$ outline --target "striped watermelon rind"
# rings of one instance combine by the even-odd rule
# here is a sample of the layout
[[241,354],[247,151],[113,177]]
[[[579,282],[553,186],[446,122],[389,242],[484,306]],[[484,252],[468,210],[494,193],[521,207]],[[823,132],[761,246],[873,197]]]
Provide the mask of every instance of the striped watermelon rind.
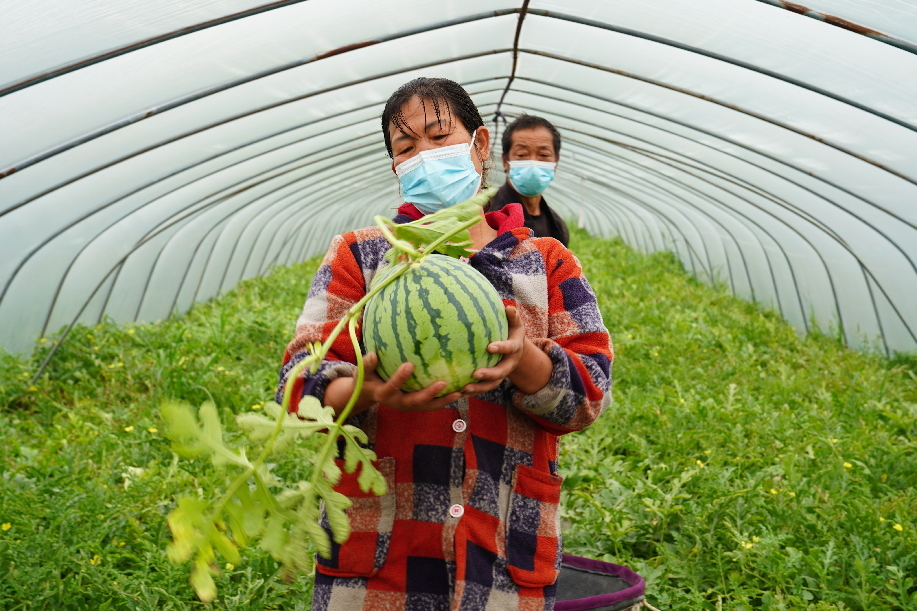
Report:
[[[403,362],[412,362],[415,370],[401,389],[409,392],[423,389],[436,381],[446,381],[447,385],[439,396],[454,392],[475,381],[471,374],[477,369],[496,365],[503,355],[486,352],[490,342],[506,340],[508,336],[508,324],[502,300],[496,290],[484,276],[470,265],[453,258],[441,255],[431,255],[418,265],[413,266],[383,289],[368,302],[363,314],[363,339],[367,352],[375,351],[380,359],[376,372],[386,381]],[[386,281],[393,269],[381,271],[373,281],[374,286]]]

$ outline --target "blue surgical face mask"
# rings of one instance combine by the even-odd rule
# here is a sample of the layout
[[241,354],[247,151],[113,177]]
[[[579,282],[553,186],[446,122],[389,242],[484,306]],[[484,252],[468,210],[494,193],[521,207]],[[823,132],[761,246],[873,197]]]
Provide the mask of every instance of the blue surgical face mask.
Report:
[[553,180],[556,163],[533,160],[515,160],[510,162],[509,179],[512,185],[519,194],[530,197],[540,195]]
[[399,178],[402,194],[405,201],[413,204],[426,215],[462,202],[474,196],[480,187],[482,177],[476,170],[471,158],[471,152],[474,142],[474,137],[471,144],[459,144],[423,151],[395,167],[395,171]]

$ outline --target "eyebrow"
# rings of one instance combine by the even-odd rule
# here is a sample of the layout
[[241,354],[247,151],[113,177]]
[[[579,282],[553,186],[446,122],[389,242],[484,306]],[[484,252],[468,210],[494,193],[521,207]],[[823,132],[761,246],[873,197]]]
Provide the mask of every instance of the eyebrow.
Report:
[[[424,131],[429,130],[433,126],[439,124],[441,125],[444,124],[448,126],[452,126],[452,120],[435,120],[430,122],[425,126]],[[403,131],[399,129],[400,135],[392,139],[392,143],[400,141],[404,139],[418,139],[407,134]]]

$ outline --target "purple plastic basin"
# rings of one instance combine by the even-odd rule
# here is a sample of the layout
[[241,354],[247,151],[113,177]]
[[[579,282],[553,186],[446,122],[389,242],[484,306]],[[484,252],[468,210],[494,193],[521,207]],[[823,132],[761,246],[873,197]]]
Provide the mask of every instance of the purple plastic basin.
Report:
[[641,602],[645,596],[645,581],[640,575],[626,567],[606,562],[571,555],[563,554],[561,571],[558,581],[558,591],[554,611],[585,611],[589,610],[608,611],[619,611]]

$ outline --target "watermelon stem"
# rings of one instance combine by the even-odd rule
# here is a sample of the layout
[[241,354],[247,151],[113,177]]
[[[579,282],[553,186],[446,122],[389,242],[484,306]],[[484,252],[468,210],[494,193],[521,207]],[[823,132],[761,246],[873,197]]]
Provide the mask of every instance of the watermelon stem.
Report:
[[[357,363],[357,373],[354,389],[346,405],[340,412],[335,423],[335,431],[329,431],[320,452],[312,478],[312,490],[318,490],[317,480],[323,476],[321,467],[329,457],[340,435],[353,439],[344,428],[344,424],[358,401],[365,376],[364,360],[356,333],[357,321],[367,303],[376,295],[402,275],[413,265],[419,265],[440,246],[480,221],[480,207],[493,196],[494,189],[489,189],[463,204],[474,204],[475,212],[471,217],[451,227],[430,244],[416,247],[408,241],[396,238],[389,226],[393,222],[382,216],[375,217],[377,227],[398,255],[393,261],[395,268],[382,282],[373,287],[356,303],[349,310],[332,331],[318,350],[296,365],[288,377],[288,382],[285,387],[281,416],[289,410],[292,388],[291,380],[295,380],[306,367],[322,360],[347,324]],[[441,212],[419,219],[426,224],[434,223]],[[362,468],[373,468],[367,460]],[[402,254],[408,258],[407,262],[399,260]]]
[[[238,455],[220,441],[220,447],[209,450],[232,452],[232,463],[245,468],[229,484],[217,500],[200,506],[179,508],[170,513],[170,527],[173,520],[194,518],[195,527],[214,537],[179,536],[173,527],[173,546],[181,544],[185,550],[175,562],[182,562],[196,552],[198,565],[203,559],[210,563],[215,555],[212,545],[222,545],[219,553],[238,555],[237,546],[244,546],[247,538],[244,532],[234,533],[235,543],[221,534],[225,528],[223,518],[232,502],[266,516],[282,521],[285,542],[276,540],[276,531],[270,543],[265,543],[267,524],[262,525],[253,537],[262,537],[262,543],[289,573],[307,570],[306,549],[303,539],[312,539],[321,554],[330,554],[330,543],[324,530],[318,524],[319,498],[325,501],[335,541],[342,544],[349,535],[342,503],[343,496],[332,490],[341,472],[333,462],[337,441],[343,437],[350,451],[358,451],[359,460],[348,460],[344,468],[356,470],[360,464],[368,473],[361,472],[360,488],[380,495],[385,493],[384,478],[373,465],[375,454],[358,443],[359,430],[345,424],[359,400],[365,379],[365,364],[357,335],[357,328],[365,306],[373,297],[414,266],[419,265],[439,249],[449,257],[468,256],[471,243],[467,230],[481,220],[481,208],[497,190],[487,189],[466,201],[411,223],[397,225],[383,217],[376,217],[376,225],[392,246],[391,269],[377,286],[370,286],[366,294],[349,309],[324,341],[310,344],[308,355],[296,364],[288,374],[276,420],[256,460],[249,462],[245,457],[244,447]],[[314,470],[309,483],[299,482],[300,501],[291,506],[289,497],[283,502],[268,489],[279,484],[271,476],[267,461],[274,451],[280,451],[282,434],[307,435],[288,423],[299,421],[290,417],[294,381],[308,369],[316,371],[346,325],[355,352],[357,368],[354,389],[345,406],[336,417],[332,417],[327,407],[312,412],[316,428],[328,433],[314,461]],[[216,595],[216,587],[208,572],[191,579],[201,600],[212,600]],[[253,476],[261,505],[254,505],[245,485]]]

